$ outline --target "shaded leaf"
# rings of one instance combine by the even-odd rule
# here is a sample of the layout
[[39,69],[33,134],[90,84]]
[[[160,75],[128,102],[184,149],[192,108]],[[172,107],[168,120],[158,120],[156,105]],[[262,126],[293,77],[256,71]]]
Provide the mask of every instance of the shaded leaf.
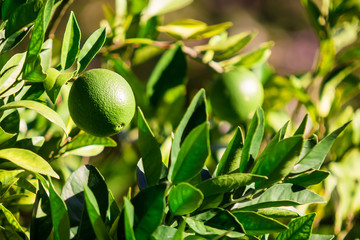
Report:
[[153,133],[150,128],[140,108],[138,108],[138,121],[139,141],[138,139],[139,144],[140,152],[142,159],[142,163],[145,175],[146,183],[149,187],[150,186],[157,184],[160,179],[161,171],[163,166],[161,153],[159,145],[155,138]]
[[169,171],[173,171],[174,165],[175,165],[180,151],[180,147],[182,143],[186,137],[191,131],[193,129],[203,123],[207,120],[206,103],[205,92],[204,88],[195,95],[191,103],[183,117],[175,133],[173,141],[171,147],[171,151],[170,160],[171,162]]
[[85,184],[84,185],[84,192],[86,207],[87,212],[93,229],[95,233],[97,239],[102,240],[110,240],[111,238],[109,235],[105,225],[102,219],[97,201],[96,200],[95,196],[89,187]]
[[73,77],[73,73],[62,73],[57,70],[53,68],[51,68],[46,71],[47,76],[44,81],[43,83],[47,94],[52,102],[53,103],[55,104],[58,96],[63,85],[69,80]]
[[247,132],[242,152],[240,164],[240,172],[247,172],[250,167],[251,161],[249,160],[256,158],[259,151],[263,136],[264,132],[265,125],[264,114],[263,110],[260,108],[258,108],[254,115],[250,124],[248,132]]
[[124,198],[124,206],[123,210],[124,218],[124,229],[125,239],[128,240],[135,240],[135,236],[133,228],[134,224],[134,208],[130,201],[126,198]]
[[138,193],[132,200],[133,205],[135,210],[134,225],[135,239],[145,239],[149,237],[155,230],[160,224],[163,217],[165,204],[164,199],[166,185],[157,185],[152,187],[147,188]]
[[278,208],[267,208],[258,210],[257,213],[272,218],[296,218],[300,216],[299,211],[294,207],[280,207]]
[[146,94],[153,105],[157,105],[160,100],[164,97],[165,93],[171,89],[184,84],[186,80],[187,74],[187,64],[184,53],[183,53],[180,45],[176,44],[174,48],[170,49],[164,53],[152,72],[147,83],[146,90]]
[[66,205],[65,203],[58,194],[54,188],[53,184],[52,183],[50,178],[49,181],[49,196],[51,212],[52,222],[54,229],[54,231],[55,239],[60,240],[66,240],[70,239],[70,224],[69,217]]
[[303,119],[301,123],[295,132],[294,135],[303,135],[305,134],[306,126],[308,119],[308,114],[306,114]]
[[0,208],[4,215],[6,219],[13,229],[18,232],[25,234],[24,231],[15,217],[11,212],[11,211],[4,207],[2,203],[0,203]]
[[115,147],[118,145],[117,144],[114,140],[109,137],[97,137],[92,135],[85,132],[84,132],[77,135],[74,138],[66,147],[67,152],[82,148],[88,146],[98,146]]
[[99,211],[101,216],[102,222],[106,220],[107,211],[109,202],[108,197],[109,196],[107,186],[102,176],[96,168],[90,165],[86,165],[81,167],[72,173],[64,185],[61,196],[64,200],[67,206],[70,220],[71,236],[75,236],[84,239],[91,239],[96,237],[90,221],[86,208],[84,193],[84,185],[88,186],[94,194],[99,207]]
[[230,173],[234,171],[240,167],[240,162],[242,153],[243,145],[243,134],[240,127],[239,126],[236,130],[232,139],[228,145],[219,162],[216,169],[215,176],[223,175],[226,174]]

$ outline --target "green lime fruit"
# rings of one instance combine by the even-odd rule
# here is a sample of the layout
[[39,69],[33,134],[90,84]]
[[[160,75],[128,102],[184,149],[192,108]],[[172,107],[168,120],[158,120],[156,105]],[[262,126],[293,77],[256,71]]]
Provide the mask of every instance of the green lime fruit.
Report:
[[264,98],[264,91],[261,83],[253,72],[245,68],[239,68],[223,73],[221,77],[215,81],[211,89],[210,100],[214,114],[219,118],[228,121],[233,124],[239,124],[248,122],[253,115],[256,109],[262,105]]
[[130,123],[134,115],[136,106],[134,95],[130,86],[124,78],[118,74],[112,71],[104,69],[92,69],[81,74],[74,82],[69,93],[68,104],[71,117],[76,125],[81,129],[95,136],[110,136],[119,132]]

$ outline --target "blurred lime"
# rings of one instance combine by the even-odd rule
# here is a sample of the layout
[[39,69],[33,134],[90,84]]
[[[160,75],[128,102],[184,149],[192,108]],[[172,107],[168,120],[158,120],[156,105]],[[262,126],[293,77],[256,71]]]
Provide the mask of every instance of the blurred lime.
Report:
[[261,83],[253,72],[245,68],[240,68],[223,73],[221,77],[214,82],[211,92],[210,99],[214,114],[219,118],[234,124],[238,124],[246,122],[251,118],[257,108],[262,105],[264,97],[264,91]]
[[123,128],[129,124],[133,117],[135,112],[135,99],[131,88],[125,79],[118,74],[112,71],[104,69],[92,69],[80,75],[74,82],[70,90],[68,103],[70,115],[77,126],[81,129],[95,136],[110,136],[120,132]]

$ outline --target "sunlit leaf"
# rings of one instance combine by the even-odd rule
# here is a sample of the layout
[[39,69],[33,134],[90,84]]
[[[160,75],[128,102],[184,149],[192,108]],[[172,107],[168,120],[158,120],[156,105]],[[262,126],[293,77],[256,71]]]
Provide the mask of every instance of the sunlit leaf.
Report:
[[46,175],[48,175],[55,178],[59,178],[58,174],[54,171],[48,162],[38,155],[30,151],[25,149],[11,148],[7,148],[5,149],[1,149],[0,152],[0,158],[5,159],[26,170]]
[[203,199],[203,195],[201,191],[198,189],[187,183],[180,183],[172,189],[169,195],[169,205],[171,210],[174,215],[184,215],[189,214],[196,210],[201,204]]
[[61,67],[65,70],[71,67],[73,63],[74,63],[79,51],[81,34],[80,29],[74,14],[75,13],[71,12],[65,31],[65,32],[62,45],[61,54]]
[[312,213],[296,219],[289,223],[288,228],[289,226],[289,229],[282,232],[276,237],[276,240],[300,239],[309,239],[311,235],[312,229],[312,225],[314,221],[316,214]]

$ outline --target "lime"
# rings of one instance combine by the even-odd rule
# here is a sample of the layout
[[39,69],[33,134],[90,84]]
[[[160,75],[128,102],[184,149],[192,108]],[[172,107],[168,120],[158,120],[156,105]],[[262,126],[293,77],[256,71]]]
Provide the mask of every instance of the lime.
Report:
[[221,119],[228,121],[231,123],[236,124],[246,123],[252,116],[257,108],[262,105],[264,97],[264,91],[261,83],[253,72],[245,68],[239,68],[224,73],[214,83],[211,90],[210,99],[214,114]]
[[135,112],[135,99],[131,88],[125,79],[118,74],[112,71],[104,69],[92,69],[80,75],[74,82],[71,88],[69,95],[68,103],[70,115],[76,125],[81,129],[95,136],[110,136],[120,132],[123,128],[129,124],[133,117]]

